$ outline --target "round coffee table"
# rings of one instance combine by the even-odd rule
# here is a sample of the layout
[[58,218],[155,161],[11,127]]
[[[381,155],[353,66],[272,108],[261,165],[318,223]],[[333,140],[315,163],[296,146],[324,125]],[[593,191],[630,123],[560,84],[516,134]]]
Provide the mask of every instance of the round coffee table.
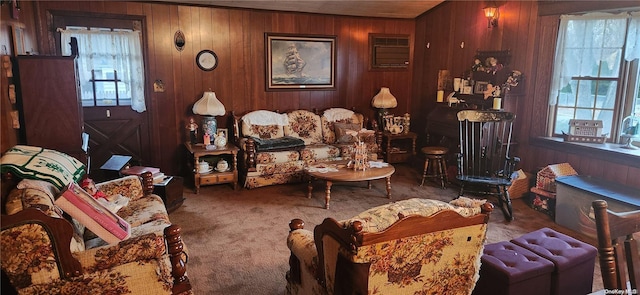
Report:
[[309,179],[308,186],[308,198],[311,198],[313,189],[312,182],[315,179],[326,180],[326,185],[325,208],[329,210],[329,204],[331,193],[331,187],[334,182],[351,182],[368,181],[368,188],[371,189],[371,180],[375,180],[385,178],[386,182],[387,198],[391,199],[391,186],[390,182],[391,176],[395,171],[395,168],[389,164],[388,166],[379,168],[369,168],[363,171],[356,171],[351,169],[333,165],[327,165],[327,167],[331,167],[333,171],[326,172],[322,170],[314,169],[304,169]]

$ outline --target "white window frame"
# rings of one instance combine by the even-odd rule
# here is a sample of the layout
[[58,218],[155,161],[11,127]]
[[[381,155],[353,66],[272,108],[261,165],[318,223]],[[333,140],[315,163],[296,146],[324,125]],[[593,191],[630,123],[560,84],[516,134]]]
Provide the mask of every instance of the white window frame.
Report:
[[[65,29],[59,29],[61,36],[61,44],[68,44],[72,36],[78,38],[78,74],[80,81],[81,94],[84,107],[117,106],[130,105],[132,109],[138,112],[146,111],[144,91],[145,80],[144,75],[144,61],[142,50],[141,32],[127,29],[118,29],[69,26]],[[118,71],[117,81],[110,78],[106,78],[99,75],[102,68],[111,70]],[[62,55],[71,55],[69,46],[62,46]],[[105,88],[113,89],[112,93],[105,92],[100,93],[97,88]],[[109,65],[105,68],[100,62],[106,59]],[[95,41],[98,36],[105,36],[101,41]],[[100,54],[101,58],[94,58],[95,54]],[[130,97],[118,97],[123,94]]]
[[[589,106],[579,106],[579,98],[584,92],[580,93],[580,86],[592,82],[610,81],[618,84],[613,94],[607,95],[615,99],[612,105],[606,109],[612,112],[611,122],[605,122],[605,125],[610,124],[610,129],[602,132],[609,134],[607,142],[619,142],[624,118],[634,113],[640,117],[640,88],[639,77],[640,37],[640,12],[626,12],[621,14],[601,13],[591,13],[583,15],[562,15],[558,37],[552,82],[549,98],[550,112],[548,119],[547,136],[562,136],[558,129],[567,132],[570,126],[555,126],[559,109],[569,110],[573,108],[575,119],[597,119],[598,111],[604,109],[598,105],[598,95],[591,97],[593,104]],[[607,19],[622,19],[626,19],[626,29],[625,40],[615,61],[617,64],[613,66],[620,71],[614,76],[600,76],[600,72],[595,76],[581,75],[580,71],[571,66],[564,59],[566,54],[567,58],[576,58],[575,54],[570,54],[572,48],[567,45],[567,24],[573,20],[592,21]],[[566,88],[569,84],[573,85],[569,101],[573,99],[573,106],[563,104],[558,102],[562,95],[567,95]],[[591,118],[575,117],[578,110],[592,110]],[[602,46],[593,50],[600,50],[611,44],[599,44]],[[601,70],[603,59],[601,55],[599,65]],[[579,60],[576,64],[583,64]],[[592,92],[586,95],[591,96]],[[611,59],[607,61],[611,63]]]

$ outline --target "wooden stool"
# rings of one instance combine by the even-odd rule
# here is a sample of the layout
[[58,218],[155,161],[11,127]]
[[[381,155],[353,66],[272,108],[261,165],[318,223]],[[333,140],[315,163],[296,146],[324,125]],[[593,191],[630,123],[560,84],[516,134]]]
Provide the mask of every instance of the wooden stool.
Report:
[[[446,162],[444,157],[448,152],[448,148],[436,146],[427,146],[429,147],[424,147],[420,150],[425,156],[424,169],[420,186],[423,186],[426,177],[440,178],[441,186],[444,190],[447,180],[446,169],[447,171]],[[433,167],[434,175],[428,175],[428,173],[430,162],[431,162],[432,167],[434,163],[437,167]]]

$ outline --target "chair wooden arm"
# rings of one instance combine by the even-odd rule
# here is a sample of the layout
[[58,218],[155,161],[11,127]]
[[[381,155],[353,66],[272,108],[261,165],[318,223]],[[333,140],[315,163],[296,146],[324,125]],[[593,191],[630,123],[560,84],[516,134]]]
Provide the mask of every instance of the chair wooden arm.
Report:
[[60,278],[67,279],[82,275],[82,267],[79,261],[71,254],[70,247],[71,240],[73,237],[73,229],[70,223],[66,220],[62,218],[56,218],[48,216],[38,209],[28,208],[11,215],[1,215],[2,230],[26,224],[34,223],[43,226],[49,235],[60,274]]
[[186,265],[188,261],[188,257],[184,251],[184,246],[181,237],[181,228],[175,224],[165,228],[164,233],[167,243],[167,247],[170,258],[172,269],[172,275],[174,279],[174,284],[172,290],[172,294],[180,294],[189,291],[192,287],[188,278],[185,274],[186,272]]
[[[640,255],[637,250],[638,246],[637,241],[633,238],[633,234],[640,232],[640,210],[622,213],[618,213],[608,210],[607,202],[603,200],[597,200],[592,202],[595,216],[598,242],[599,258],[604,288],[612,290],[626,289],[627,284],[627,272],[631,288],[637,290],[640,286]],[[621,245],[622,238],[624,240]]]

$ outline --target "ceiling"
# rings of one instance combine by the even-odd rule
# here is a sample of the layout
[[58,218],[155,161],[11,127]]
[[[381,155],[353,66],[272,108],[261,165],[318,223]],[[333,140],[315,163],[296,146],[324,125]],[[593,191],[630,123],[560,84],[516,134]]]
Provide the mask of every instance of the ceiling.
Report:
[[213,6],[259,9],[281,11],[301,12],[338,15],[393,18],[398,18],[413,19],[444,1],[444,0],[379,1],[353,0],[327,0],[323,1],[303,0],[292,1],[270,0],[237,0],[233,1],[213,0],[157,0],[155,1]]

